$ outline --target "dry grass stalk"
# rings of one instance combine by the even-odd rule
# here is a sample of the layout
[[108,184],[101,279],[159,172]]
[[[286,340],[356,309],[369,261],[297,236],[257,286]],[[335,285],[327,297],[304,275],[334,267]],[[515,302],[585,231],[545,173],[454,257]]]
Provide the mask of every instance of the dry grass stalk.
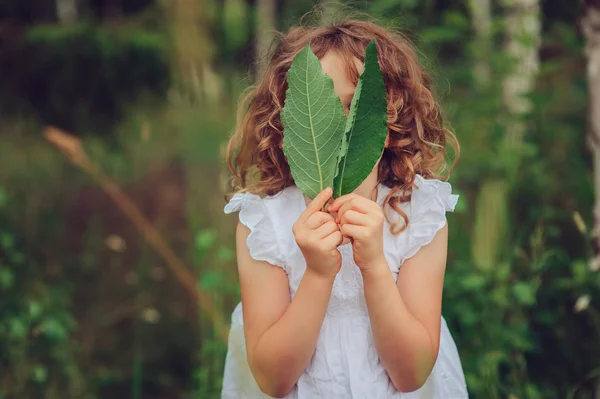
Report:
[[198,287],[196,278],[171,249],[159,233],[138,209],[131,199],[122,192],[117,184],[102,172],[99,167],[90,160],[83,148],[80,139],[60,129],[53,127],[46,127],[43,132],[43,137],[60,151],[75,165],[87,173],[107,194],[141,233],[145,239],[156,251],[162,258],[178,280],[199,305],[200,309],[208,315],[219,338],[226,342],[228,338],[228,328],[224,322],[221,315],[210,296]]

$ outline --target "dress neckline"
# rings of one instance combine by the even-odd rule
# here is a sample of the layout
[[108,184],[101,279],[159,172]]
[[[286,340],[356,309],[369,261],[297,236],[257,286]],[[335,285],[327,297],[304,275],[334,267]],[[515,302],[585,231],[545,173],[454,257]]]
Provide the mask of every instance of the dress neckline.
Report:
[[[377,190],[376,201],[379,205],[383,205],[381,203],[389,191],[391,189],[381,183],[377,183]],[[301,200],[302,207],[301,208],[301,213],[305,210],[307,206],[306,201],[304,195],[301,191],[297,186],[294,186],[295,189]]]

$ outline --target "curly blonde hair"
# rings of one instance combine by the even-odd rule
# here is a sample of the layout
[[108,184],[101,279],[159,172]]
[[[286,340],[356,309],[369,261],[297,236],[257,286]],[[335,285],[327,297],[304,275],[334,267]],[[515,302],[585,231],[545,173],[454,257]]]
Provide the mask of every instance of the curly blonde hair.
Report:
[[[286,34],[280,34],[278,42],[271,52],[267,69],[261,78],[243,98],[238,110],[237,127],[228,144],[227,153],[227,162],[233,177],[233,192],[244,191],[264,196],[273,195],[294,184],[286,159],[282,150],[283,128],[280,115],[284,103],[287,86],[286,75],[296,54],[310,42],[313,53],[320,59],[329,51],[335,51],[346,60],[348,77],[356,84],[360,73],[352,59],[356,58],[363,62],[367,45],[375,37],[377,44],[378,58],[387,90],[388,112],[388,142],[378,167],[378,181],[391,189],[384,201],[404,219],[404,224],[392,224],[392,232],[397,233],[405,229],[409,219],[399,206],[410,199],[416,173],[428,178],[447,179],[458,158],[459,148],[455,135],[445,127],[440,107],[431,91],[431,80],[419,62],[416,51],[408,39],[401,34],[369,22],[357,20],[347,20],[325,26],[299,26],[291,28]],[[454,155],[452,164],[449,168],[447,146],[452,147]]]

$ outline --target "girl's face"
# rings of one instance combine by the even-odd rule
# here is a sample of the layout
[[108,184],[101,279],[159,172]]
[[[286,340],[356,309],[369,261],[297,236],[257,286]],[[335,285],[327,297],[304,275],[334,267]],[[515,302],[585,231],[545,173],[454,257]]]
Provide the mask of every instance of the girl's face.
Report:
[[[333,80],[335,93],[339,96],[343,106],[344,112],[348,115],[351,103],[355,90],[355,86],[349,77],[346,71],[346,60],[334,51],[328,51],[320,60],[323,71]],[[352,59],[355,64],[358,71],[361,71],[363,67],[363,63],[357,58]]]
[[[328,51],[320,60],[323,72],[327,74],[333,81],[334,85],[334,90],[340,99],[342,103],[346,116],[348,116],[352,100],[356,87],[348,75],[346,69],[346,60],[335,51]],[[362,71],[363,67],[363,63],[357,57],[351,57],[358,71]],[[385,146],[387,147],[389,140],[389,136],[386,140]]]

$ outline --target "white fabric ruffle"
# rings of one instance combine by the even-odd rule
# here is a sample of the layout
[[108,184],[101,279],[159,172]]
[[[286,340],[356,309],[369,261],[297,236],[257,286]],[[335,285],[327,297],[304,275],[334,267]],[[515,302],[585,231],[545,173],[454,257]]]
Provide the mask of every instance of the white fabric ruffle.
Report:
[[257,195],[249,193],[237,193],[231,199],[225,207],[224,212],[228,214],[239,211],[239,219],[242,224],[249,228],[250,232],[246,242],[251,257],[260,261],[265,261],[275,266],[281,267],[285,269],[285,263],[280,250],[277,237],[267,209],[262,198]]
[[400,264],[415,255],[421,247],[428,245],[432,242],[436,234],[446,223],[446,212],[451,212],[455,209],[459,196],[452,193],[452,186],[448,183],[433,179],[424,179],[421,175],[416,175],[415,186],[411,197],[409,221],[407,229],[406,235],[401,237],[406,239],[406,244],[402,256]]

